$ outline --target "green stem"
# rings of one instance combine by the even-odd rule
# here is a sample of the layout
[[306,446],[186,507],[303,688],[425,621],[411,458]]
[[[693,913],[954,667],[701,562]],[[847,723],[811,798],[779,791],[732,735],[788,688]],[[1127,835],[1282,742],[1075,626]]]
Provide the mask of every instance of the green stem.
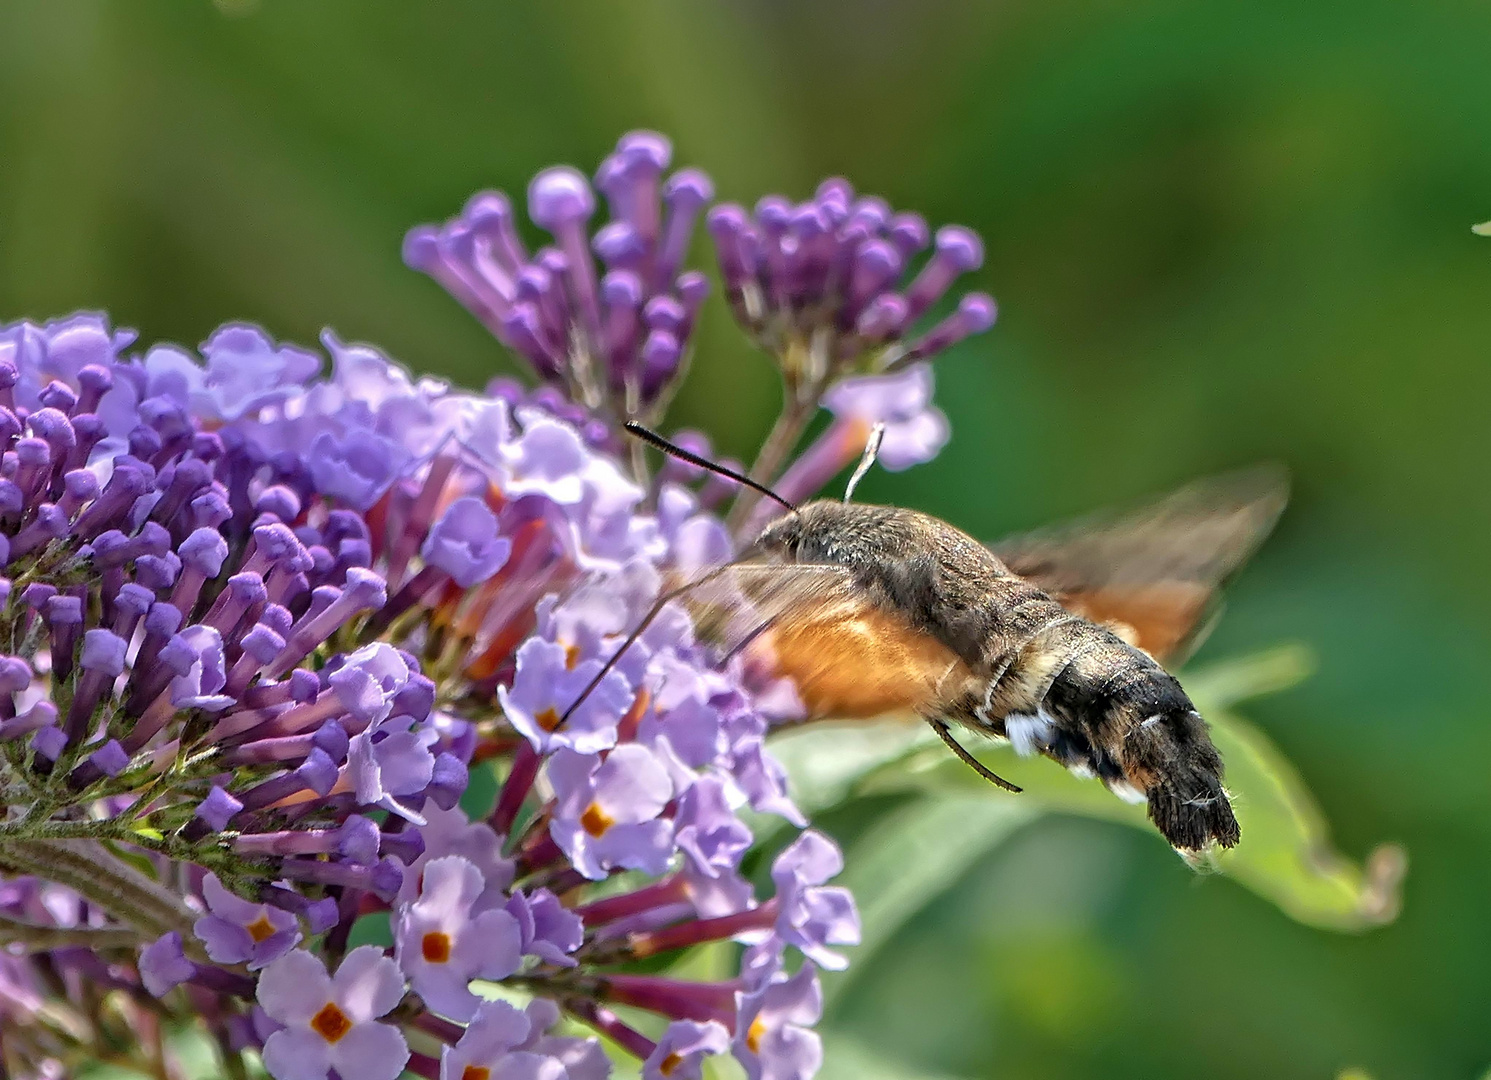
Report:
[[[784,385],[784,400],[782,409],[748,474],[752,480],[767,486],[771,484],[800,440],[816,409],[819,395],[816,387],[805,393],[802,388],[789,380]],[[727,527],[733,534],[748,517],[760,496],[749,488],[742,487],[727,516]]]
[[80,839],[17,839],[0,837],[0,865],[13,872],[27,874],[68,887],[123,924],[149,940],[173,930],[182,934],[184,944],[191,948],[191,928],[197,916],[180,897],[140,871],[121,862],[95,841]]
[[39,952],[62,948],[80,946],[93,950],[132,949],[146,942],[137,931],[125,928],[75,927],[46,926],[0,915],[0,946],[20,945],[24,952]]

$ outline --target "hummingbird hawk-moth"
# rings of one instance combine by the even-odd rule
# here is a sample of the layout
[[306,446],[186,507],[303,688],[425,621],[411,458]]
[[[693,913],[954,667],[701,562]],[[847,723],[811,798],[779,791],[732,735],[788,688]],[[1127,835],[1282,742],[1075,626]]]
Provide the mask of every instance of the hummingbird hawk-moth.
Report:
[[[1268,533],[1285,504],[1285,482],[1280,469],[1260,468],[1193,484],[1139,512],[1032,534],[987,546],[938,518],[908,509],[820,499],[794,508],[766,526],[738,557],[668,591],[606,665],[603,675],[667,602],[680,598],[694,610],[700,630],[727,639],[793,682],[809,719],[864,719],[905,712],[925,719],[961,758],[995,783],[1019,791],[988,770],[951,737],[950,724],[1009,741],[1019,753],[1042,753],[1081,775],[1094,775],[1119,797],[1147,804],[1149,817],[1172,846],[1184,852],[1236,844],[1241,833],[1223,784],[1222,762],[1199,712],[1164,663],[1181,660],[1209,625],[1219,587]],[[770,490],[683,450],[631,423],[628,430],[668,452],[741,481],[782,503]],[[870,448],[855,480],[874,457]]]

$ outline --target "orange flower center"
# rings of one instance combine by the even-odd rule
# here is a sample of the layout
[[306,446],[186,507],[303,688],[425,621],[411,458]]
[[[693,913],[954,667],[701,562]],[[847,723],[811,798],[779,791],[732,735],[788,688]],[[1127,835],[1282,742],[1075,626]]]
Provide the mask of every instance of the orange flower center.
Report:
[[336,1043],[350,1031],[353,1025],[351,1021],[334,1002],[329,1002],[310,1020],[310,1026],[329,1043]]
[[565,645],[565,665],[567,670],[573,670],[576,666],[580,657],[581,651],[580,647],[575,644]]
[[766,1025],[758,1018],[752,1022],[747,1032],[745,1041],[748,1048],[753,1054],[760,1054],[760,1043],[767,1033]]
[[423,958],[430,963],[445,963],[450,959],[452,943],[449,935],[439,931],[432,931],[425,934],[421,941],[421,950]]
[[245,928],[255,944],[262,942],[273,935],[276,931],[265,912],[261,914],[258,919],[249,924]]
[[592,802],[583,813],[580,818],[580,823],[587,834],[594,838],[600,838],[615,824],[615,820],[604,811],[597,802]]
[[659,1071],[664,1076],[669,1076],[683,1063],[683,1059],[678,1053],[671,1053],[659,1064]]
[[535,717],[536,723],[545,731],[552,732],[559,726],[562,716],[551,706]]
[[482,1066],[468,1065],[463,1070],[460,1076],[460,1080],[490,1080],[491,1072],[489,1068]]

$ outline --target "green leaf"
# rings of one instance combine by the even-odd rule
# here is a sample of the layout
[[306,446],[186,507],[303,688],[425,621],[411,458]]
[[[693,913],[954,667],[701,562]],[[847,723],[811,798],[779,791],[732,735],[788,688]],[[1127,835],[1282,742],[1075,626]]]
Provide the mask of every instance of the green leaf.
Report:
[[[1238,848],[1206,857],[1206,865],[1230,876],[1306,925],[1339,930],[1359,930],[1389,922],[1396,916],[1405,858],[1401,850],[1385,844],[1360,865],[1335,852],[1318,808],[1295,770],[1263,733],[1223,706],[1290,686],[1309,672],[1309,653],[1293,645],[1189,674],[1184,680],[1208,721],[1227,767],[1228,784],[1245,836]],[[1027,790],[1018,796],[995,789],[952,756],[924,726],[894,721],[844,727],[828,725],[803,728],[775,741],[772,748],[793,775],[795,795],[810,814],[860,794],[921,792],[942,798],[962,792],[1002,805],[1018,803],[1030,812],[1054,811],[1131,824],[1163,842],[1148,821],[1143,807],[1123,803],[1094,781],[1078,778],[1047,759],[1020,759],[1006,744],[969,746],[982,763]],[[874,904],[878,884],[868,880],[857,894],[863,904]],[[923,842],[943,839],[928,831]]]
[[851,951],[852,963],[846,971],[821,973],[825,1000],[830,1005],[862,971],[871,956],[926,904],[952,886],[982,856],[1040,813],[1037,807],[1015,800],[991,800],[977,794],[916,800],[883,817],[857,839],[846,855],[846,870],[834,883],[850,887],[860,908],[862,943]]
[[[1234,878],[1306,925],[1339,930],[1358,930],[1392,921],[1398,910],[1397,888],[1404,868],[1400,850],[1386,846],[1373,853],[1364,869],[1332,849],[1324,822],[1299,776],[1266,736],[1235,714],[1213,709],[1207,713],[1214,740],[1227,766],[1227,781],[1244,834],[1237,848],[1207,856],[1207,864]],[[1119,801],[1096,782],[1079,778],[1047,759],[1022,759],[1004,745],[975,749],[976,758],[1026,790],[1018,797],[994,789],[954,758],[927,765],[934,746],[866,776],[861,791],[923,790],[942,793],[960,790],[982,792],[987,799],[1025,799],[1041,808],[1130,824],[1153,835],[1156,842],[1163,842],[1146,818],[1145,808]]]
[[1487,221],[1472,226],[1472,232],[1481,236],[1491,236],[1491,221]]
[[1303,644],[1291,643],[1274,647],[1252,655],[1222,661],[1186,673],[1184,681],[1188,694],[1202,707],[1203,715],[1210,710],[1225,709],[1243,701],[1289,689],[1307,679],[1316,669],[1316,660],[1313,650]]

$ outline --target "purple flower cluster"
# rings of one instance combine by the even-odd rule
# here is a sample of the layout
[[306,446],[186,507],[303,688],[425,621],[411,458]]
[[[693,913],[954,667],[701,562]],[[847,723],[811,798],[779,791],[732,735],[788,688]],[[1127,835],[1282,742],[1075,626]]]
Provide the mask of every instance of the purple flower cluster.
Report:
[[[773,722],[794,714],[794,694],[698,639],[687,611],[670,605],[613,667],[605,667],[667,581],[730,557],[737,542],[715,511],[730,492],[714,477],[674,462],[654,476],[618,453],[617,418],[657,416],[681,373],[705,278],[682,268],[690,234],[713,192],[699,172],[664,175],[670,147],[659,135],[632,133],[596,174],[613,216],[591,239],[592,188],[574,169],[549,169],[533,181],[529,213],[557,242],[529,258],[502,195],[479,195],[446,227],[411,232],[405,251],[486,321],[549,385],[533,392],[502,382],[481,396],[410,375],[375,349],[323,335],[330,362],[239,323],[218,329],[197,352],[162,344],[141,352],[96,314],[0,327],[0,780],[8,812],[0,830],[0,977],[5,1069],[17,1077],[65,1075],[102,1052],[104,993],[141,1033],[192,1018],[229,1059],[256,1052],[275,1079],[519,1076],[588,1080],[608,1074],[598,1043],[556,1027],[563,1013],[637,1054],[648,1077],[698,1077],[705,1056],[733,1053],[752,1078],[808,1078],[820,1063],[818,968],[839,968],[859,926],[832,841],[805,830],[774,861],[766,896],[741,871],[754,840],[745,809],[806,826],[765,743]],[[928,460],[948,437],[925,365],[820,386],[834,421],[781,477],[789,498],[809,496],[854,458],[877,426],[889,468]],[[744,947],[737,977],[708,984],[657,974],[657,956],[731,939]],[[822,299],[852,279],[791,262],[796,283]],[[875,203],[860,199],[829,230],[843,248]],[[165,1072],[163,1041],[140,1039],[141,1064]],[[941,292],[917,279],[906,294],[923,308]],[[468,782],[480,771],[497,782],[487,806]],[[652,1013],[655,1024],[623,1022],[615,1005]],[[906,229],[888,217],[867,239]]]
[[710,284],[704,274],[682,268],[697,221],[714,193],[710,178],[696,169],[681,169],[664,178],[672,157],[671,143],[658,133],[634,132],[622,138],[597,171],[594,182],[609,204],[610,220],[591,237],[587,226],[597,207],[595,189],[582,173],[565,165],[548,169],[535,176],[528,190],[528,216],[555,241],[531,254],[517,233],[511,201],[502,192],[481,192],[469,199],[460,216],[439,227],[419,226],[406,235],[405,262],[439,281],[544,380],[562,387],[577,403],[626,417],[659,417],[685,369],[690,337]]
[[[708,213],[708,228],[714,240],[727,298],[737,320],[759,343],[782,358],[789,381],[821,388],[847,371],[896,369],[930,358],[971,335],[987,330],[995,320],[995,302],[985,293],[969,293],[960,300],[955,311],[917,336],[910,331],[944,296],[958,276],[982,266],[983,248],[977,234],[962,226],[945,226],[932,236],[925,220],[917,213],[897,213],[879,196],[858,196],[846,179],[832,178],[821,183],[813,198],[799,205],[777,194],[761,198],[752,214],[736,204],[717,205]],[[909,268],[930,246],[931,250],[913,276]]]

